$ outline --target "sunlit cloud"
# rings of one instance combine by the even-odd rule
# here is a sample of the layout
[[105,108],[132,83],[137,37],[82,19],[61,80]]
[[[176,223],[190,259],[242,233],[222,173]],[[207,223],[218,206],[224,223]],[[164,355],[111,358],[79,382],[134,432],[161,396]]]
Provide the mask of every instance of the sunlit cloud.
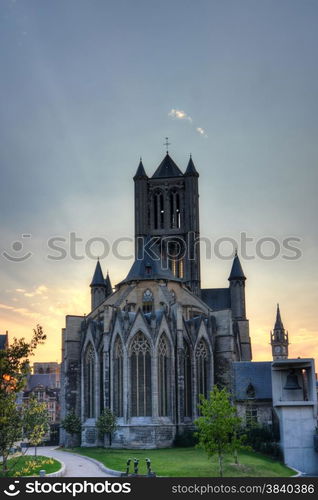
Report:
[[207,135],[204,129],[200,127],[197,127],[196,130],[198,133],[204,137],[207,137]]
[[[179,109],[178,109],[173,108],[169,111],[168,116],[174,119],[181,120],[185,120],[192,124],[193,124],[193,120],[191,116],[184,111]],[[206,138],[207,136],[205,129],[201,127],[195,127],[196,132],[197,132],[202,136]]]
[[192,119],[185,111],[176,109],[173,108],[168,114],[170,117],[181,120],[187,120],[192,123]]

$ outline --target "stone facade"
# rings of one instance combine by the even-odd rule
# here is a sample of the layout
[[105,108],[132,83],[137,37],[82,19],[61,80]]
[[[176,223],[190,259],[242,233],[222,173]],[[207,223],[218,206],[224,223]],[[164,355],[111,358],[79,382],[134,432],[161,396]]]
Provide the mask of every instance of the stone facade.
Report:
[[[73,409],[83,422],[82,446],[95,446],[100,443],[94,424],[104,407],[110,408],[118,417],[118,429],[112,437],[111,446],[115,448],[150,448],[171,446],[176,435],[193,426],[198,414],[199,393],[207,396],[214,384],[230,387],[233,361],[251,361],[251,348],[245,302],[245,278],[237,254],[234,259],[228,288],[201,290],[200,285],[200,256],[194,245],[199,233],[198,175],[191,158],[184,175],[168,154],[150,179],[147,175],[141,162],[135,176],[135,215],[136,259],[127,277],[112,290],[109,277],[104,278],[100,264],[97,263],[91,286],[92,310],[86,317],[66,316],[66,325],[62,332],[62,348],[63,356],[61,380],[62,400],[62,416]],[[188,245],[187,252],[177,256],[175,250],[180,239]],[[68,437],[61,431],[61,444],[68,445]],[[155,248],[147,248],[155,238]]]

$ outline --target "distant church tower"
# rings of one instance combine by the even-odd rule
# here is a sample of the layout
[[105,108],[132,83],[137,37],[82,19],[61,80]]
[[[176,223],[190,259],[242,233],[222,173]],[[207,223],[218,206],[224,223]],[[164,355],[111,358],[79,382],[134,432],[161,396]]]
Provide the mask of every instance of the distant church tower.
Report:
[[180,278],[195,294],[200,295],[200,266],[199,233],[199,205],[198,182],[199,175],[195,167],[191,155],[184,175],[167,151],[166,155],[151,178],[147,176],[141,159],[134,178],[135,186],[135,251],[136,259],[140,254],[144,239],[148,237],[155,237],[164,263],[165,261],[175,277]]
[[281,318],[279,304],[277,304],[277,311],[276,320],[275,324],[274,329],[270,334],[271,338],[272,354],[273,360],[284,359],[288,359],[288,347],[289,343],[288,338],[288,332],[284,328]]

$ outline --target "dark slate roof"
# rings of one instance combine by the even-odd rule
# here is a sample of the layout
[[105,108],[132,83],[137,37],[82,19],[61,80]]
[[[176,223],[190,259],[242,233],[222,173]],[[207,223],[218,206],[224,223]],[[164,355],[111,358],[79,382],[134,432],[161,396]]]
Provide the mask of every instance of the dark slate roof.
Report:
[[6,348],[7,335],[5,334],[1,334],[0,337],[0,349],[2,350]]
[[277,330],[284,330],[284,327],[282,322],[281,317],[280,311],[279,304],[277,304],[277,311],[275,324],[274,329]]
[[154,174],[153,174],[152,178],[160,178],[179,177],[183,176],[183,174],[179,168],[175,163],[170,156],[168,152],[167,153],[165,157],[158,167]]
[[112,294],[113,292],[111,282],[108,271],[107,274],[105,281],[106,291],[107,296]]
[[201,298],[211,309],[215,311],[227,309],[231,309],[230,292],[229,288],[221,288],[219,289],[201,289]]
[[99,261],[98,259],[96,266],[92,281],[90,286],[105,286],[105,282],[102,271],[101,266]]
[[146,173],[141,159],[140,158],[140,162],[135,175],[133,180],[145,178],[146,179],[148,178]]
[[272,362],[234,362],[233,365],[234,389],[235,400],[245,400],[249,399],[247,395],[247,390],[251,383],[255,391],[255,400],[267,400],[272,399],[272,385],[271,368]]
[[175,277],[172,273],[169,268],[164,267],[160,258],[155,249],[152,247],[147,250],[147,248],[145,245],[145,249],[141,258],[137,258],[133,264],[126,278],[119,283],[120,284],[126,283],[131,281],[160,279],[176,281],[183,281],[180,279]]
[[192,176],[199,177],[199,175],[196,169],[192,159],[192,158],[191,154],[190,157],[187,168],[184,175],[187,176]]
[[52,373],[50,374],[35,374],[31,375],[28,377],[27,386],[27,390],[31,390],[35,387],[39,386],[40,385],[44,387],[53,388],[51,389],[56,388],[56,374]]
[[228,279],[230,280],[237,279],[243,279],[245,280],[246,278],[243,271],[238,255],[236,254],[234,259],[230,275]]

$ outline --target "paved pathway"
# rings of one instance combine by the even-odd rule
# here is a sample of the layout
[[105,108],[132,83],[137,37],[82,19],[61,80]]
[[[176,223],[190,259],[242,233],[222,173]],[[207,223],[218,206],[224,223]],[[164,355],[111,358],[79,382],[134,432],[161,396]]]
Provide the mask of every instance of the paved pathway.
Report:
[[[76,455],[71,453],[58,450],[56,447],[37,447],[37,455],[41,455],[51,457],[63,462],[67,468],[63,477],[112,477],[110,473],[103,472],[98,466],[98,465],[92,462],[85,457]],[[34,454],[34,448],[30,448],[26,454]]]

